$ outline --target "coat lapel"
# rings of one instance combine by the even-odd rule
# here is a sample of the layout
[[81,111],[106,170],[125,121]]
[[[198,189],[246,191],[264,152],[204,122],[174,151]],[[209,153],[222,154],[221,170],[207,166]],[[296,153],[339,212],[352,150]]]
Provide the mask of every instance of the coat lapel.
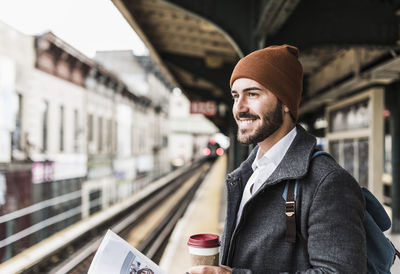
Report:
[[273,185],[282,181],[294,179],[298,179],[304,177],[307,173],[309,166],[313,150],[315,149],[316,141],[315,137],[309,134],[299,125],[297,127],[297,134],[287,152],[282,160],[275,170],[262,186]]
[[[301,178],[305,176],[308,170],[311,156],[316,144],[316,140],[315,137],[309,134],[299,125],[297,125],[297,134],[284,157],[278,166],[268,179],[264,183],[257,192],[258,192],[268,186],[276,184],[282,181]],[[228,175],[228,181],[235,181],[240,182],[240,197],[241,199],[241,194],[248,180],[253,172],[251,166],[256,156],[258,149],[257,145],[252,151],[247,159],[241,164],[239,168]]]

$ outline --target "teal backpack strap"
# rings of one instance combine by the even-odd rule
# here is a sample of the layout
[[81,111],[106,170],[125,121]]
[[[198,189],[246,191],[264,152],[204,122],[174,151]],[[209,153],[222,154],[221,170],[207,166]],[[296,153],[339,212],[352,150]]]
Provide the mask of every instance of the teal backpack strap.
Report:
[[[396,256],[400,258],[400,253],[390,241],[383,232],[387,230],[391,227],[391,221],[385,210],[373,194],[367,188],[361,187],[366,204],[364,226],[366,234],[367,250],[367,263],[368,273],[380,273],[384,274],[389,273]],[[298,180],[294,181],[292,180],[287,182],[282,196],[286,202],[286,242],[295,243],[296,239],[295,205],[298,188]],[[333,158],[329,153],[322,151],[317,151],[312,155],[311,160],[320,155],[324,154]]]
[[[298,180],[292,181],[294,180],[287,180],[282,196],[286,202],[285,203],[286,226],[286,235],[285,237],[287,242],[294,243],[296,242],[296,226],[295,207],[295,203],[297,195],[298,187]],[[331,157],[331,155],[324,151],[317,151],[312,155],[311,160],[320,155],[327,155]]]

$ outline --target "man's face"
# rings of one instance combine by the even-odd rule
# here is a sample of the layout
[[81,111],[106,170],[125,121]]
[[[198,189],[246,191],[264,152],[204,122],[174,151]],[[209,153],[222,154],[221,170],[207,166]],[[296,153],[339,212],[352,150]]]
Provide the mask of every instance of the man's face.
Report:
[[283,121],[282,104],[272,92],[254,80],[246,78],[239,78],[232,84],[232,96],[234,101],[233,108],[233,114],[238,126],[238,133],[237,138],[240,143],[247,144],[260,143],[271,135],[282,125]]

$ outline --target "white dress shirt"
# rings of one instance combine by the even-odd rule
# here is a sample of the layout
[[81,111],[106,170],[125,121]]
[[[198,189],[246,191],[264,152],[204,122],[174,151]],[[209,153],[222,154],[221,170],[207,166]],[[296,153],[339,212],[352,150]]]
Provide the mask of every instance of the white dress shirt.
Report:
[[282,160],[287,151],[289,147],[293,141],[297,133],[296,127],[295,127],[287,134],[274,145],[259,159],[260,148],[258,149],[256,157],[252,165],[253,173],[249,179],[245,187],[239,209],[237,215],[237,219],[236,226],[239,222],[244,206],[247,202],[252,196],[262,185],[270,176]]

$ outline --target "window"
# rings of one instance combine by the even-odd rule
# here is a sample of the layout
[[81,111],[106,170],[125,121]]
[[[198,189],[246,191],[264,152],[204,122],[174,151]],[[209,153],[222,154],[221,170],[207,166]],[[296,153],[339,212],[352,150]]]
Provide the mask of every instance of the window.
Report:
[[59,138],[60,136],[59,143],[59,147],[60,151],[64,151],[64,114],[64,107],[62,106],[60,106],[59,127]]
[[104,118],[100,117],[98,119],[98,151],[101,152],[102,152],[103,148],[103,119]]
[[115,120],[113,123],[113,140],[112,144],[113,144],[112,148],[112,152],[115,153],[116,153],[117,149],[117,142],[118,134],[117,130],[118,128],[118,124]]
[[88,116],[88,123],[87,121],[88,125],[87,126],[88,132],[87,139],[88,137],[88,142],[92,142],[93,140],[93,116],[94,115],[90,114]]
[[112,135],[113,131],[112,126],[112,121],[110,118],[107,122],[107,152],[111,153],[112,151]]
[[74,110],[74,152],[79,152],[79,115],[78,110]]
[[146,151],[145,144],[146,146],[145,139],[145,135],[146,137],[145,130],[144,128],[141,132],[140,130],[139,137],[139,152],[142,153],[145,151]]
[[46,101],[44,101],[41,108],[42,112],[42,152],[46,152],[48,148],[48,121],[49,103]]
[[[380,88],[372,88],[363,92],[340,101],[328,106],[326,112],[326,119],[329,123],[326,138],[328,143],[329,151],[334,156],[338,163],[346,169],[359,183],[362,186],[368,187],[379,199],[383,200],[385,187],[383,184],[382,176],[384,172],[383,165],[384,154],[382,149],[384,146],[382,129],[384,128],[384,89]],[[376,119],[372,119],[372,117],[380,117]]]
[[131,130],[131,141],[132,155],[135,155],[136,153],[136,145],[135,142],[136,144],[135,136],[136,138],[135,134],[136,136],[135,132],[135,128],[132,123]]
[[15,128],[12,134],[12,149],[13,151],[17,150],[21,151],[21,145],[22,125],[22,95],[20,94],[18,94],[17,100],[17,108],[15,120]]
[[164,135],[163,137],[162,135],[162,147],[166,148],[167,146],[168,148],[168,136]]

